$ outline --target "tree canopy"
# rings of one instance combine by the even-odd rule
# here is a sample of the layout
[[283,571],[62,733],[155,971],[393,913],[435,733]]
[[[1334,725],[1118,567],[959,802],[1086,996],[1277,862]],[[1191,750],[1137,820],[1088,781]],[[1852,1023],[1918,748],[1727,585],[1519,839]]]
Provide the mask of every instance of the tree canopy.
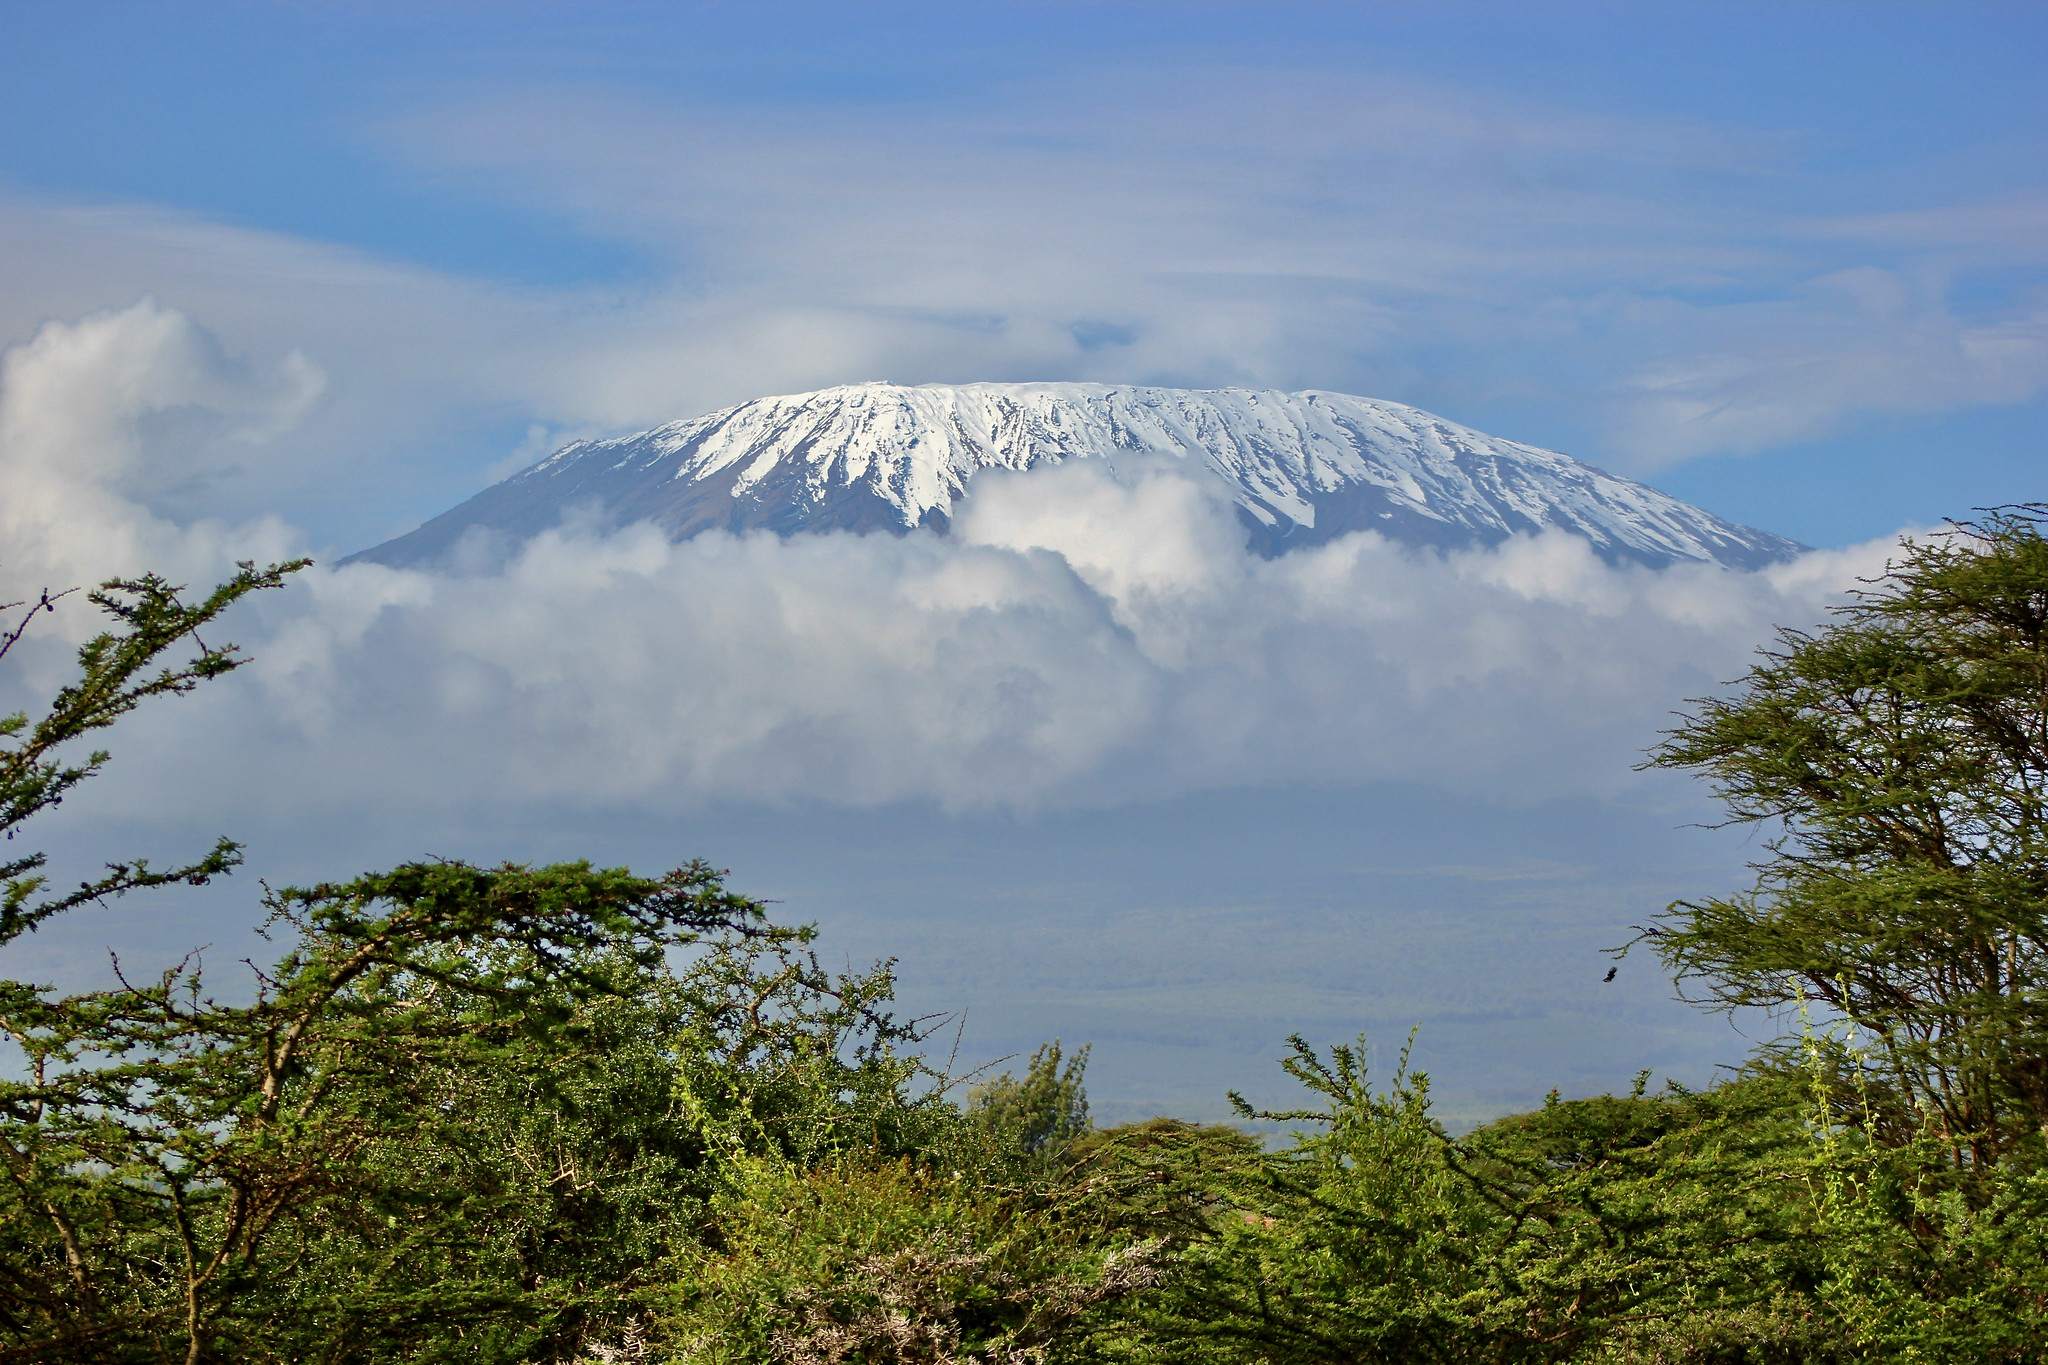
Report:
[[[1699,701],[1651,753],[1650,764],[1704,774],[1734,820],[1770,831],[1747,892],[1671,905],[1644,933],[1688,995],[1708,1007],[1776,1006],[1793,1027],[1720,1084],[1563,1100],[1456,1135],[1432,1116],[1429,1079],[1400,1063],[1375,1083],[1364,1040],[1321,1050],[1297,1037],[1284,1064],[1306,1097],[1290,1112],[1239,1111],[1246,1128],[1161,1118],[1106,1129],[1090,1121],[1083,1048],[1041,1047],[1022,1069],[972,1083],[926,1061],[921,1027],[891,1014],[892,966],[826,971],[807,928],[777,924],[702,860],[653,877],[576,862],[541,867],[425,861],[262,896],[280,951],[237,1003],[218,1000],[194,963],[83,994],[0,980],[0,1362],[673,1362],[694,1365],[1359,1365],[1363,1362],[1668,1362],[2033,1361],[2048,1355],[2048,1085],[2039,979],[2048,870],[2048,508],[2025,506],[1911,544],[1824,629],[1787,631],[1725,695]],[[155,577],[107,583],[89,598],[110,619],[44,713],[0,719],[0,824],[11,836],[108,762],[70,750],[142,704],[232,672],[243,656],[197,637],[246,594],[280,585],[296,563],[240,572],[198,602]],[[91,902],[230,873],[241,850],[228,840],[168,871],[132,859],[63,891],[32,852],[0,866],[0,945]],[[61,599],[44,596],[0,640],[0,657]]]
[[2009,508],[1905,547],[1903,559],[1817,632],[1785,630],[1731,696],[1703,700],[1653,753],[1652,764],[1703,773],[1735,821],[1771,832],[1754,886],[1742,895],[1677,903],[1649,930],[1654,945],[1683,985],[1716,1006],[1784,1006],[1809,997],[1865,1029],[1882,1054],[1883,1075],[1906,1125],[1925,1106],[1946,1135],[1987,1159],[2048,1129],[2048,542],[2041,533],[2048,507]]

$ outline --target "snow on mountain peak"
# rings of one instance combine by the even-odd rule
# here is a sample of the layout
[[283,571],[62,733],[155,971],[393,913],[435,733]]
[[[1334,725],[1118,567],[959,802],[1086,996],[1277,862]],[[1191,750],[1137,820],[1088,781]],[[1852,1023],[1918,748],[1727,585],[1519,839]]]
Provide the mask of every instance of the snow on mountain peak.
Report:
[[1704,560],[1747,569],[1791,557],[1803,548],[1784,538],[1731,523],[1675,499],[1555,452],[1490,436],[1406,405],[1323,391],[1201,390],[1062,382],[907,386],[872,382],[764,398],[631,436],[570,445],[417,529],[354,558],[393,564],[434,562],[477,531],[518,542],[553,525],[572,507],[594,507],[611,525],[649,519],[678,539],[706,530],[944,530],[975,474],[984,469],[1030,470],[1074,459],[1101,459],[1110,466],[1163,457],[1180,458],[1221,483],[1238,507],[1254,549],[1268,556],[1362,529],[1437,548],[1496,543],[1515,533],[1560,528],[1585,537],[1604,558],[1657,565]]

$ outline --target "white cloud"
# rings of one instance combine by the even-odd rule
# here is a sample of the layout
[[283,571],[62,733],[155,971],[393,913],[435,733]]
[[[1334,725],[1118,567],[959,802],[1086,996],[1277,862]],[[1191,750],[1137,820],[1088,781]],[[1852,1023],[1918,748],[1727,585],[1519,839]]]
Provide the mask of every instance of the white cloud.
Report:
[[74,323],[52,322],[0,359],[0,465],[8,494],[0,502],[0,542],[10,578],[27,590],[152,571],[178,576],[213,574],[234,557],[230,545],[254,555],[282,555],[294,535],[274,517],[231,528],[212,520],[180,525],[149,505],[182,485],[216,478],[224,451],[261,459],[266,445],[296,424],[325,388],[324,374],[296,350],[265,373],[238,362],[183,314],[147,300],[121,311],[98,313]]
[[[1630,823],[1586,800],[1619,872],[1571,868],[1543,894],[1444,882],[1440,861],[1520,879],[1587,850],[1551,851],[1556,797],[1666,798],[1629,772],[1671,707],[1737,673],[1773,622],[1811,622],[1855,577],[1880,567],[1887,545],[1811,555],[1767,573],[1612,568],[1562,533],[1451,556],[1410,553],[1366,533],[1267,562],[1244,553],[1230,506],[1170,463],[1113,483],[1096,461],[977,482],[951,537],[708,535],[673,545],[645,525],[606,535],[574,524],[541,536],[501,569],[462,576],[323,566],[240,607],[222,629],[254,655],[248,668],[122,723],[113,768],[39,831],[65,866],[91,867],[110,837],[176,856],[221,830],[253,839],[256,873],[297,882],[422,854],[658,860],[701,852],[746,866],[736,886],[789,899],[788,915],[828,920],[835,952],[907,952],[906,1011],[976,1009],[964,1056],[980,1060],[1055,1033],[1103,1040],[1103,1089],[1126,1106],[1212,1113],[1220,1083],[1259,1083],[1275,1036],[1297,1027],[1324,1038],[1426,1018],[1429,1062],[1451,1075],[1446,1112],[1477,1117],[1529,1100],[1476,1094],[1576,1058],[1572,1083],[1597,1088],[1649,1064],[1697,1079],[1728,1049],[1725,1037],[1646,1010],[1644,988],[1587,999],[1622,924],[1697,883],[1698,866],[1644,876]],[[284,523],[179,521],[142,500],[167,469],[212,450],[165,442],[151,415],[197,408],[260,456],[312,393],[310,370],[236,363],[179,313],[148,304],[49,328],[5,357],[0,403],[0,593],[159,567],[202,587],[240,558],[278,556],[298,542]],[[147,910],[78,917],[29,943],[16,970],[88,986],[110,937],[130,967],[208,941],[222,958],[250,950],[244,882]],[[0,710],[30,704],[67,678],[67,651],[95,623],[75,602],[0,669]],[[1079,872],[1058,863],[1078,842],[1022,815],[1061,813],[1134,842]],[[1227,789],[1228,820],[1170,798]],[[1419,800],[1438,825],[1386,804]],[[1270,872],[1283,894],[1246,892]]]
[[553,439],[641,427],[761,395],[853,380],[1083,379],[1332,388],[1413,402],[1463,420],[1509,409],[1531,419],[1504,435],[1559,444],[1638,473],[1711,451],[1755,451],[1825,435],[1859,414],[1926,413],[2037,398],[2048,375],[2048,325],[2017,283],[2043,262],[2037,192],[1986,204],[1940,201],[1850,216],[1791,215],[1775,207],[1795,143],[1706,125],[1598,117],[1424,81],[1221,67],[1160,78],[1109,69],[925,104],[713,111],[620,89],[533,88],[428,99],[382,125],[385,149],[439,188],[572,217],[594,235],[634,242],[655,268],[631,287],[510,288],[159,209],[0,198],[0,338],[27,341],[44,320],[127,306],[148,292],[215,328],[227,349],[272,369],[301,348],[330,379],[325,395],[263,462],[223,455],[180,513],[245,518],[279,510],[317,542],[355,550],[471,493],[484,470]]
[[[1229,517],[1183,479],[1163,474],[1127,488],[1082,467],[978,488],[961,538],[706,536],[674,546],[646,527],[601,537],[570,529],[540,537],[500,573],[450,578],[365,566],[317,572],[295,597],[272,605],[250,674],[214,711],[218,724],[245,725],[256,715],[279,737],[279,772],[321,772],[317,801],[408,800],[393,774],[429,775],[430,800],[680,809],[734,799],[868,805],[910,800],[959,808],[1100,805],[1223,786],[1413,780],[1465,791],[1613,792],[1668,708],[1737,671],[1774,620],[1811,621],[1848,579],[1881,563],[1883,545],[1770,574],[1610,568],[1563,534],[1437,559],[1364,535],[1267,563],[1238,550]],[[295,777],[264,800],[307,801]]]
[[[1096,805],[1225,786],[1415,780],[1465,791],[1612,792],[1668,707],[1735,672],[1774,621],[1810,622],[1842,585],[1881,564],[1885,546],[1808,559],[1769,573],[1611,568],[1563,533],[1439,558],[1362,534],[1267,562],[1245,553],[1228,503],[1164,465],[1120,485],[1086,461],[1047,473],[978,483],[952,537],[707,535],[678,546],[643,526],[604,536],[572,525],[538,538],[500,571],[448,578],[367,565],[315,570],[236,629],[258,662],[202,698],[158,711],[135,800],[162,802],[171,782],[216,773],[180,801],[296,807],[462,802],[682,808],[735,798],[868,805],[909,800],[960,808]],[[0,414],[7,582],[22,589],[156,567],[202,584],[238,558],[279,556],[296,542],[280,521],[179,523],[151,511],[132,490],[154,477],[145,420],[153,413],[201,408],[244,443],[268,439],[318,392],[306,361],[263,374],[231,361],[181,314],[146,304],[46,330],[7,355]]]
[[520,440],[510,431],[500,447],[478,429],[545,426],[566,440],[585,433],[586,409],[554,406],[539,376],[553,372],[563,350],[580,345],[582,327],[605,332],[603,300],[504,289],[382,261],[333,245],[217,223],[145,206],[77,206],[0,198],[0,258],[10,265],[0,296],[0,342],[27,343],[50,321],[128,309],[144,298],[204,323],[216,347],[272,374],[296,351],[327,378],[318,401],[252,459],[246,449],[217,444],[211,482],[162,501],[182,514],[245,519],[276,511],[306,529],[315,544],[338,544],[344,553],[400,532],[478,488],[485,466]]
[[2012,315],[1973,322],[1957,317],[1945,303],[1946,278],[1860,265],[1808,280],[1787,298],[1710,308],[1680,304],[1661,306],[1668,327],[1690,338],[1686,351],[1652,362],[1628,382],[1617,418],[1618,443],[1643,455],[1645,463],[1670,463],[1720,450],[1747,453],[1827,435],[1851,414],[1924,414],[1969,407],[2025,402],[2048,390],[2048,308],[2025,308]]
[[1249,68],[1178,71],[1170,82],[1120,69],[979,95],[953,106],[717,112],[611,90],[542,89],[448,105],[392,123],[393,142],[422,169],[573,214],[594,232],[632,239],[674,262],[679,286],[565,367],[558,382],[624,426],[772,392],[880,375],[904,381],[1035,378],[1339,388],[1442,407],[1542,394],[1587,428],[1605,461],[1641,472],[1714,451],[1749,452],[1824,435],[1863,413],[1919,413],[2030,400],[2048,387],[2048,325],[2034,307],[1960,308],[1953,285],[1965,273],[1976,296],[2010,290],[1982,273],[2043,264],[2033,199],[1814,219],[1775,209],[1795,141],[1685,123],[1604,118],[1408,79]]

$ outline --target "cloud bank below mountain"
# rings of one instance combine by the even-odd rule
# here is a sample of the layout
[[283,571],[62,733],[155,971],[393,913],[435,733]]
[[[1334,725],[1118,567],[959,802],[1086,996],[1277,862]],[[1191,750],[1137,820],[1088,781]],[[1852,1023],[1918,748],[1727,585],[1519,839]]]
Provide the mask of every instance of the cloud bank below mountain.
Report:
[[[1854,577],[1881,569],[1887,545],[1811,555],[1767,571],[1615,569],[1563,533],[1440,557],[1360,534],[1268,562],[1246,553],[1230,508],[1210,487],[1158,466],[1117,481],[1081,463],[976,483],[950,537],[709,535],[674,545],[645,525],[607,533],[565,524],[490,573],[447,576],[361,565],[314,569],[236,623],[256,662],[223,686],[147,718],[148,743],[122,789],[143,805],[196,778],[195,807],[319,810],[364,802],[682,809],[738,800],[1025,809],[1112,805],[1222,787],[1408,781],[1513,797],[1615,792],[1670,707],[1736,673],[1775,622],[1812,622]],[[10,595],[156,567],[199,584],[239,559],[287,554],[296,534],[274,518],[238,524],[176,520],[151,509],[154,491],[202,474],[228,445],[270,459],[319,380],[303,358],[264,373],[232,359],[181,314],[147,303],[45,330],[7,355],[0,409],[0,462],[12,494],[0,514]],[[21,685],[45,685],[62,670],[57,636],[39,641]],[[74,638],[92,623],[69,607],[59,626]],[[216,432],[211,443],[164,438],[197,425]]]

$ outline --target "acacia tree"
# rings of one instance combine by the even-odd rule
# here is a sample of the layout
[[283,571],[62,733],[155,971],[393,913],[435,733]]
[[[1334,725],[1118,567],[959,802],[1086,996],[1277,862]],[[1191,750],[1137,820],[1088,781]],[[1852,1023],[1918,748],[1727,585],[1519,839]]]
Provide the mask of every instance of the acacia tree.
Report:
[[[67,997],[25,982],[0,981],[0,1033],[13,1045],[0,1079],[0,1361],[567,1360],[627,1320],[635,1277],[694,1235],[729,1154],[908,1141],[920,1118],[905,1088],[915,1067],[891,1049],[914,1032],[888,1019],[889,972],[834,977],[802,951],[809,931],[768,925],[760,904],[727,891],[718,872],[698,861],[658,879],[576,863],[540,868],[427,863],[267,896],[287,949],[247,1004],[216,1001],[189,962],[150,980]],[[24,713],[1,720],[0,825],[9,834],[101,768],[105,752],[69,759],[66,746],[112,724],[149,697],[183,692],[242,663],[233,645],[205,645],[196,634],[247,593],[279,584],[298,563],[241,572],[196,604],[157,577],[107,583],[90,597],[114,625],[80,650],[80,674],[34,722]],[[200,860],[168,870],[122,861],[71,891],[52,891],[36,853],[0,865],[0,944],[85,904],[174,882],[205,883],[238,863],[240,848],[224,839]],[[1,655],[62,599],[44,595],[0,642]],[[196,652],[180,665],[161,660],[189,640]]]
[[1901,557],[1816,632],[1785,629],[1729,697],[1704,699],[1653,752],[1648,765],[1703,773],[1734,823],[1772,830],[1752,888],[1734,896],[1674,903],[1645,933],[1692,998],[1719,1007],[1780,1007],[1815,998],[1871,1034],[1895,1129],[1933,1115],[1942,1132],[1977,1164],[2048,1132],[2048,538],[2048,504],[2009,507],[1903,546]]
[[[79,652],[80,678],[58,692],[43,715],[33,720],[23,711],[0,717],[0,832],[11,841],[24,821],[61,803],[74,787],[100,770],[110,755],[97,749],[79,762],[60,754],[77,741],[109,727],[148,698],[189,692],[200,683],[229,673],[247,661],[232,643],[208,647],[197,634],[248,593],[282,585],[285,577],[312,562],[302,559],[256,569],[252,561],[240,563],[237,574],[196,604],[181,600],[178,588],[156,575],[106,581],[87,598],[116,625],[89,640]],[[31,853],[0,863],[0,946],[59,913],[136,890],[182,882],[201,886],[239,863],[240,846],[223,837],[208,854],[186,866],[153,871],[144,860],[110,863],[105,875],[60,894],[46,895],[45,855]],[[0,606],[0,613],[28,606],[22,617],[0,636],[0,659],[12,651],[37,619],[54,613],[70,593],[44,591],[33,604],[18,602]],[[160,665],[162,657],[190,639],[196,652],[182,664]]]

